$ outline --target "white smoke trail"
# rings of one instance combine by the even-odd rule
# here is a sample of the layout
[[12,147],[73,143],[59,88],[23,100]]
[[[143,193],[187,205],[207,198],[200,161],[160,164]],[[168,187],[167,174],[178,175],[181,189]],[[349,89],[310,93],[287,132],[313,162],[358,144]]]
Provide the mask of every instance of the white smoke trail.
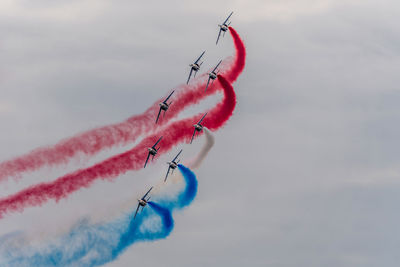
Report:
[[191,169],[195,169],[199,167],[202,163],[215,143],[215,138],[211,131],[205,127],[203,129],[205,136],[206,141],[200,152],[198,153],[196,157],[188,161],[183,164],[184,165]]

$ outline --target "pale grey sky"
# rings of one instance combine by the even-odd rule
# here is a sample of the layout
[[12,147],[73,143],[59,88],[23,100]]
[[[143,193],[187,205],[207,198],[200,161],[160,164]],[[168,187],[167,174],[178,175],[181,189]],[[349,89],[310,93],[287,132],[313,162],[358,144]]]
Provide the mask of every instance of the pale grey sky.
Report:
[[[171,88],[185,82],[189,64],[202,50],[207,49],[205,66],[210,67],[221,58],[233,54],[231,38],[227,35],[216,48],[217,25],[233,9],[232,24],[246,43],[248,57],[245,71],[234,86],[237,92],[238,104],[234,115],[226,126],[216,133],[216,145],[197,173],[199,181],[198,197],[192,205],[175,216],[175,229],[166,240],[132,245],[119,259],[107,266],[270,266],[278,267],[319,266],[398,266],[400,237],[397,204],[400,200],[398,121],[400,113],[399,69],[400,63],[399,3],[392,0],[376,1],[334,0],[196,1],[107,1],[103,0],[71,1],[6,1],[1,4],[0,81],[2,96],[0,100],[0,120],[3,126],[0,136],[0,159],[4,160],[91,128],[119,121],[141,112]],[[21,215],[15,215],[0,221],[1,234],[17,229],[33,232],[45,221],[50,231],[59,232],[58,226],[70,217],[71,222],[93,210],[100,213],[105,212],[99,203],[118,202],[131,192],[121,192],[129,178],[123,177],[114,183],[96,186],[59,205],[64,209],[62,215],[56,204],[32,209]],[[131,174],[129,182],[134,194],[139,194],[149,181],[159,179],[150,171]],[[186,153],[193,153],[201,146],[199,142]],[[162,171],[164,156],[155,169]],[[33,221],[32,225],[26,225],[27,218]],[[45,171],[34,175],[49,174]]]

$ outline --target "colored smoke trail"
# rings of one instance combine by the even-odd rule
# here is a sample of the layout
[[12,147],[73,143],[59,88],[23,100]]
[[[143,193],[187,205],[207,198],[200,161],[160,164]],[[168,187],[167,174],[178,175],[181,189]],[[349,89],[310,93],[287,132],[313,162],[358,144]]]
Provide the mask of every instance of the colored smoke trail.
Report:
[[179,164],[179,169],[184,177],[185,184],[183,190],[173,199],[160,197],[156,202],[148,202],[151,209],[146,208],[133,220],[134,211],[110,223],[90,225],[86,222],[82,222],[76,226],[56,244],[48,245],[40,249],[34,248],[29,251],[16,247],[12,247],[8,246],[7,251],[1,251],[6,259],[6,263],[0,262],[1,266],[89,266],[98,266],[112,261],[116,259],[131,245],[138,242],[149,241],[153,241],[167,237],[173,229],[174,223],[171,212],[176,209],[180,209],[191,204],[197,193],[197,180],[195,174],[188,168]]
[[205,127],[203,129],[206,141],[204,145],[201,150],[196,157],[187,163],[185,164],[192,169],[198,168],[206,157],[213,146],[215,142],[215,139],[211,132]]
[[195,174],[188,168],[181,164],[179,164],[178,167],[183,176],[186,183],[186,190],[183,191],[178,197],[177,205],[175,205],[179,208],[182,208],[190,205],[191,203],[194,199],[197,194],[197,190],[198,184]]
[[238,77],[242,72],[244,70],[246,58],[246,51],[243,40],[241,39],[239,35],[234,28],[230,27],[229,26],[229,31],[233,39],[236,51],[236,57],[235,62],[231,67],[226,73],[223,73],[226,78],[227,76],[227,80],[231,83],[235,82]]
[[[62,141],[55,145],[36,149],[25,155],[0,163],[0,182],[5,180],[8,177],[20,177],[22,173],[36,170],[44,166],[51,166],[68,163],[70,159],[80,154],[89,157],[105,149],[110,148],[116,145],[133,143],[138,138],[145,133],[153,132],[156,128],[154,121],[156,115],[158,111],[158,103],[164,99],[161,98],[142,114],[133,116],[125,121],[121,123],[110,125],[87,131],[83,133]],[[222,89],[215,83],[204,93],[204,89],[207,79],[203,79],[202,81],[193,85],[185,85],[180,87],[175,94],[174,99],[174,103],[167,112],[165,118],[161,118],[158,126],[167,124],[171,119],[176,117],[181,111],[191,105],[196,104],[206,97]],[[227,80],[231,83],[235,81],[244,69],[246,53],[244,45],[240,37],[234,29],[230,27],[230,32],[234,42],[236,53],[234,59],[227,70],[221,70],[221,74],[227,77]]]
[[114,260],[131,245],[138,242],[149,241],[153,241],[167,237],[172,231],[174,224],[170,210],[163,207],[155,203],[148,204],[152,209],[147,208],[133,221],[134,212],[126,215],[110,223],[90,225],[88,222],[84,221],[75,226],[68,234],[64,236],[57,242],[39,248],[35,247],[24,248],[14,247],[9,247],[3,253],[3,257],[6,262],[0,262],[0,266],[36,266],[40,267],[45,266],[98,266]]
[[184,178],[185,184],[185,190],[184,190],[175,197],[173,198],[163,198],[161,201],[165,207],[167,207],[171,209],[175,208],[179,208],[180,209],[185,207],[191,204],[197,194],[197,190],[198,184],[195,174],[187,167],[181,164],[178,164],[178,166],[179,170]]
[[[129,246],[138,241],[153,241],[159,239],[166,238],[171,232],[174,226],[174,221],[170,210],[154,202],[150,201],[148,203],[151,208],[160,216],[161,220],[160,225],[161,225],[160,229],[161,231],[156,232],[150,231],[143,233],[138,234],[138,229],[140,229],[140,225],[135,224],[132,218],[127,230],[120,236],[118,244],[111,252],[111,258],[107,259],[103,259],[94,261],[88,266],[100,265],[110,261],[114,260],[128,248]],[[145,215],[141,213],[139,217]]]
[[[184,165],[191,169],[195,169],[200,167],[203,161],[204,160],[215,143],[215,138],[211,131],[209,131],[205,126],[203,129],[205,138],[205,142],[200,151],[196,154],[194,158],[190,159],[187,162],[186,159],[182,165]],[[177,183],[182,180],[182,175],[176,175],[176,173],[171,173],[170,176],[167,181],[170,182]],[[158,192],[161,188],[165,186],[165,182],[162,180],[155,186],[154,187],[153,192]]]
[[[134,148],[128,151],[110,158],[91,167],[66,175],[51,182],[38,184],[30,187],[15,194],[0,200],[0,219],[7,213],[18,211],[20,212],[28,206],[38,206],[52,199],[57,201],[80,189],[89,187],[95,180],[102,179],[112,179],[131,170],[136,170],[142,168],[145,159],[147,155],[146,147],[151,146],[154,142],[157,136],[163,135],[162,149],[158,153],[163,154],[179,143],[190,140],[193,130],[192,125],[194,121],[198,121],[202,114],[199,114],[193,117],[181,120],[170,124],[153,135],[146,138]],[[217,104],[208,114],[203,123],[211,130],[215,130],[223,126],[232,115],[236,104],[236,96],[232,85],[222,76],[218,74],[218,80],[223,88],[224,95],[222,101]]]

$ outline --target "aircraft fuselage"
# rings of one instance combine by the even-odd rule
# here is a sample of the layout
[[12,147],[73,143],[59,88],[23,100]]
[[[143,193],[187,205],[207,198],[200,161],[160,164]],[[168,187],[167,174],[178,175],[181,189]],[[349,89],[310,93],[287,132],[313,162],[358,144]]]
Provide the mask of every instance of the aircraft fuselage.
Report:
[[138,201],[140,206],[144,206],[143,207],[147,205],[147,201],[142,199],[139,199]]
[[213,80],[215,80],[217,78],[217,74],[215,72],[211,72],[210,74],[209,72],[209,77]]
[[196,63],[191,64],[190,66],[194,71],[198,71],[200,68],[200,66]]
[[195,130],[200,131],[204,128],[203,127],[201,124],[197,124],[193,125],[195,129]]
[[165,111],[167,111],[169,107],[170,106],[166,103],[163,102],[159,103],[160,108]]
[[222,31],[226,32],[228,30],[228,26],[225,24],[221,25],[219,25]]
[[149,147],[148,150],[151,155],[155,156],[157,154],[157,150],[151,147]]
[[173,162],[168,162],[169,165],[171,169],[176,169],[178,164],[176,162],[172,161]]

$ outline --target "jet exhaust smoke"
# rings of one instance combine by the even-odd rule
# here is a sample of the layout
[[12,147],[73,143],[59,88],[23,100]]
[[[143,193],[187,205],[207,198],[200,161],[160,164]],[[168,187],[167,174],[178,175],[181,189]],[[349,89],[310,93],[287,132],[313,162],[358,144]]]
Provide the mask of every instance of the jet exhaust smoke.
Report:
[[199,168],[203,161],[206,157],[213,146],[215,142],[215,139],[211,132],[205,127],[204,126],[203,130],[205,134],[205,143],[201,150],[196,157],[187,163],[185,164],[192,169],[193,169]]
[[22,248],[18,247],[8,247],[6,251],[2,251],[3,257],[7,262],[0,262],[0,266],[89,266],[98,266],[114,260],[121,254],[131,245],[137,242],[149,241],[153,241],[167,237],[172,231],[174,224],[170,210],[163,207],[153,202],[149,204],[150,209],[147,208],[133,221],[133,213],[124,216],[110,223],[90,225],[88,222],[84,221],[77,225],[57,242],[50,245],[45,245],[38,249],[37,247]]
[[0,261],[1,266],[96,266],[102,265],[118,258],[128,247],[137,242],[149,241],[153,241],[167,237],[172,232],[174,225],[174,221],[172,215],[172,211],[176,209],[181,209],[191,204],[197,193],[197,180],[195,174],[188,168],[182,165],[177,166],[184,177],[184,188],[174,199],[164,198],[160,198],[155,202],[149,201],[148,204],[151,209],[146,208],[134,219],[135,205],[132,209],[132,212],[114,221],[107,223],[102,223],[91,225],[86,221],[81,222],[76,226],[67,234],[61,238],[59,242],[47,245],[39,249],[35,247],[29,248],[24,248],[8,246],[0,251],[5,262]]
[[191,203],[194,199],[197,193],[198,182],[197,181],[195,174],[188,168],[181,164],[178,164],[178,168],[184,179],[185,185],[185,189],[174,198],[165,198],[161,200],[164,206],[165,206],[171,209],[175,208],[179,208],[180,209],[190,205]]
[[[128,151],[112,157],[89,168],[78,170],[72,173],[59,178],[52,182],[42,183],[32,186],[13,195],[7,197],[0,200],[0,219],[7,213],[18,211],[20,212],[29,206],[39,206],[52,199],[56,201],[65,198],[70,194],[82,188],[86,188],[93,184],[94,181],[99,179],[106,180],[113,179],[120,175],[132,170],[137,170],[142,168],[144,159],[147,155],[146,148],[152,145],[157,137],[163,135],[162,149],[158,153],[163,154],[179,143],[190,140],[193,129],[192,127],[193,121],[198,121],[202,114],[198,114],[190,118],[180,120],[169,124],[168,129],[162,129],[153,135],[146,138],[134,148]],[[218,75],[218,80],[223,88],[224,95],[222,101],[209,111],[204,123],[210,130],[215,130],[223,126],[231,116],[236,105],[236,96],[233,87],[229,83],[222,75]]]
[[[162,147],[158,154],[163,154],[179,143],[188,142],[193,132],[193,123],[203,115],[199,114],[189,118],[171,122],[184,109],[219,91],[223,92],[223,99],[209,111],[204,123],[212,131],[222,128],[232,114],[236,105],[236,97],[232,84],[244,70],[246,53],[244,45],[236,31],[230,27],[230,31],[236,50],[235,56],[221,71],[216,82],[209,86],[205,93],[204,88],[207,80],[179,87],[174,96],[174,103],[156,125],[154,121],[158,111],[158,105],[163,99],[158,101],[142,114],[133,116],[123,122],[91,130],[64,140],[55,145],[39,148],[19,157],[0,163],[0,183],[10,177],[20,177],[22,173],[36,170],[44,166],[53,166],[67,163],[76,156],[83,155],[88,158],[105,149],[118,145],[125,145],[135,142],[139,137],[143,137],[142,141],[130,150],[107,159],[88,168],[80,169],[49,182],[33,185],[13,195],[0,199],[0,219],[10,212],[21,212],[29,206],[39,206],[50,200],[60,201],[80,189],[89,187],[97,180],[111,180],[128,171],[141,169],[147,154],[146,148],[152,145],[157,137],[163,135]],[[11,245],[0,246],[0,266],[97,266],[113,261],[135,242],[152,241],[166,237],[172,232],[174,225],[172,210],[186,207],[192,203],[197,193],[197,178],[190,169],[182,165],[177,165],[185,183],[184,190],[174,197],[154,197],[156,202],[148,201],[148,206],[133,220],[135,209],[111,222],[91,224],[87,221],[80,222],[55,243],[28,247]],[[208,148],[204,148],[190,166],[198,167],[215,142],[207,137],[211,133],[204,127],[207,143],[211,144]],[[19,240],[22,235],[17,234]]]
[[[53,166],[61,164],[65,164],[78,155],[92,156],[105,149],[110,148],[116,145],[132,143],[145,133],[152,133],[158,126],[167,124],[171,119],[176,117],[180,112],[189,106],[198,103],[203,99],[221,89],[216,83],[209,86],[208,90],[204,92],[207,79],[202,79],[202,81],[191,85],[184,85],[177,89],[174,98],[174,103],[165,114],[165,117],[161,117],[156,127],[154,120],[159,108],[158,104],[163,101],[163,97],[156,102],[142,114],[133,116],[125,121],[117,124],[110,125],[87,131],[83,133],[61,141],[56,145],[39,148],[19,157],[0,163],[0,182],[6,180],[7,177],[20,177],[22,173],[36,170],[44,166]],[[235,30],[230,26],[230,32],[234,42],[236,53],[233,61],[229,65],[227,70],[221,70],[221,74],[225,76],[230,83],[234,82],[244,69],[246,53],[244,44]]]
[[[201,166],[201,165],[203,161],[206,157],[213,146],[215,142],[215,138],[211,131],[210,131],[205,127],[202,129],[204,130],[205,142],[200,151],[196,154],[194,158],[187,160],[189,161],[184,161],[184,165],[191,169],[195,169]],[[182,180],[182,175],[178,175],[175,173],[170,173],[169,177],[167,181],[170,182],[177,183]],[[161,181],[155,186],[154,187],[153,192],[157,192],[165,185],[165,181]]]
[[198,182],[197,181],[195,174],[188,168],[181,164],[179,164],[178,167],[184,178],[186,185],[186,190],[183,191],[178,197],[177,205],[175,205],[179,208],[183,208],[190,205],[194,199],[197,193]]

